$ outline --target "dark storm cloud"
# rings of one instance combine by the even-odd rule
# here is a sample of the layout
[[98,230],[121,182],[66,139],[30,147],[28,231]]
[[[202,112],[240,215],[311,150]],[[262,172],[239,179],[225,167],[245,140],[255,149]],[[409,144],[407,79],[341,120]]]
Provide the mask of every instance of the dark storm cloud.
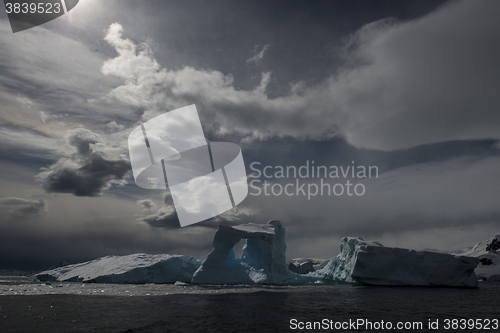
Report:
[[92,146],[102,141],[97,134],[85,129],[71,130],[67,138],[69,144],[75,148],[77,152],[69,158],[61,158],[59,161],[47,168],[42,169],[41,173],[37,175],[37,179],[46,191],[52,193],[71,193],[77,196],[82,196],[93,197],[101,195],[102,191],[108,188],[113,184],[123,185],[127,182],[123,179],[130,170],[130,163],[122,159],[107,159],[105,155],[105,151],[93,150]]
[[[180,224],[176,213],[172,197],[169,191],[166,191],[163,196],[163,202],[156,204],[154,200],[150,199],[141,200],[136,202],[141,206],[147,210],[147,215],[143,217],[139,218],[139,221],[147,223],[150,226],[154,228],[179,228]],[[153,209],[159,207],[155,210]]]
[[[89,260],[108,255],[124,255],[134,253],[146,253],[191,254],[202,260],[210,250],[214,231],[204,228],[177,229],[151,228],[146,224],[134,222],[134,207],[131,203],[117,202],[104,197],[97,199],[88,199],[94,204],[86,206],[81,203],[81,198],[70,196],[59,196],[59,202],[50,202],[51,208],[50,212],[33,217],[21,216],[16,219],[16,223],[0,223],[0,259],[0,268],[13,268],[25,270],[42,270],[61,262],[75,263]],[[117,215],[109,216],[110,212],[117,212]]]
[[102,68],[104,74],[121,78],[126,82],[109,93],[109,98],[133,107],[147,110],[142,117],[146,120],[165,111],[193,103],[198,105],[204,124],[219,135],[238,134],[251,138],[292,137],[302,140],[307,139],[322,140],[342,135],[351,144],[358,147],[386,150],[393,150],[446,141],[476,139],[498,139],[500,119],[496,110],[500,98],[493,87],[498,87],[500,47],[491,41],[500,33],[500,26],[494,14],[500,5],[496,2],[480,2],[462,1],[451,3],[421,18],[405,22],[394,20],[381,20],[366,25],[347,38],[343,51],[344,61],[334,74],[311,86],[298,82],[290,82],[290,92],[271,99],[267,93],[269,85],[273,79],[272,68],[259,73],[260,81],[248,90],[238,89],[233,76],[214,69],[198,69],[187,65],[178,70],[162,67],[153,54],[153,48],[147,43],[137,43],[123,36],[123,26],[115,23],[110,26],[105,39],[118,52],[118,56],[105,62]]
[[0,198],[0,205],[9,209],[9,213],[15,215],[24,215],[22,216],[30,215],[34,215],[42,213],[47,211],[47,202],[43,199],[33,200],[29,200],[21,198],[13,197],[7,198]]
[[139,220],[146,223],[150,226],[156,228],[180,228],[179,221],[177,215],[173,206],[163,206],[158,209],[154,214],[148,215]]

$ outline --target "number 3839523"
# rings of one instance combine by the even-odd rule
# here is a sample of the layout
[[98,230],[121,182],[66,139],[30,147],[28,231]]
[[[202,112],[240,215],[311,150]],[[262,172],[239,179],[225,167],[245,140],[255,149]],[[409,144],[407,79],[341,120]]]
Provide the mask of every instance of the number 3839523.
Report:
[[6,11],[8,15],[12,13],[17,14],[21,13],[24,14],[30,13],[31,14],[39,13],[37,14],[56,14],[60,13],[62,9],[60,3],[5,3]]

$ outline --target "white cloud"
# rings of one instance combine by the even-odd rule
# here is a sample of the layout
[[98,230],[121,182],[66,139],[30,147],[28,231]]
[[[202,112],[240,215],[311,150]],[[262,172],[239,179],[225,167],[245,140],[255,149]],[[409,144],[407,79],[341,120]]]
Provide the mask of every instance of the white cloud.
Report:
[[39,111],[40,119],[41,119],[43,123],[47,123],[46,122],[50,117],[50,116],[46,114],[42,111]]
[[121,124],[116,123],[116,121],[112,121],[112,122],[107,123],[107,126],[111,132],[123,131],[125,128],[125,126]]
[[341,72],[338,77],[329,80],[328,87],[337,106],[347,117],[340,127],[348,141],[357,146],[384,149],[395,149],[450,140],[499,138],[500,116],[498,109],[500,97],[493,87],[500,84],[500,67],[496,59],[500,56],[500,46],[492,42],[500,32],[500,25],[493,14],[500,9],[500,3],[485,1],[475,2],[463,1],[452,3],[420,19],[398,24],[383,21],[365,26],[351,40],[353,51],[346,53],[359,65]]
[[6,198],[0,198],[0,205],[10,208],[9,213],[16,216],[23,215],[36,215],[47,211],[47,202],[43,199],[33,200],[29,200],[21,198],[13,197]]
[[156,208],[156,204],[154,200],[150,199],[141,199],[143,200],[138,200],[137,203],[139,205],[145,210],[150,211],[155,208]]
[[16,98],[18,102],[22,105],[23,108],[27,109],[31,108],[32,104],[33,104],[31,100],[29,98],[22,94],[18,94],[17,98]]
[[260,50],[259,52],[258,50],[258,46],[255,47],[254,51],[255,51],[253,56],[245,61],[248,63],[260,63],[262,60],[266,51],[268,50],[271,45],[264,45]]

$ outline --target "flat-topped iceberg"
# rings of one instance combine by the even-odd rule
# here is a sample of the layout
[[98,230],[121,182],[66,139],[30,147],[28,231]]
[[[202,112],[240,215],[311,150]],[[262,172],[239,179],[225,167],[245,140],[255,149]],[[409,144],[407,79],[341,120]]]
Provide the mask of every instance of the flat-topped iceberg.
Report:
[[324,268],[307,275],[309,277],[315,277],[327,281],[340,281],[373,285],[386,285],[437,286],[474,287],[478,285],[477,278],[474,271],[479,260],[475,258],[429,251],[420,251],[398,248],[385,247],[380,243],[372,241],[367,242],[360,238],[344,237],[341,242],[340,254],[332,258]]
[[[201,266],[195,273],[192,279],[192,283],[225,284],[277,284],[284,283],[293,278],[294,274],[287,269],[286,258],[285,229],[278,220],[272,220],[264,224],[247,224],[235,226],[219,226],[214,237],[213,248]],[[242,238],[246,239],[241,258],[237,258],[234,251],[234,247]]]
[[200,267],[201,261],[197,260],[193,257],[188,255],[177,255],[159,254],[155,255],[145,254],[132,254],[123,256],[108,256],[82,263],[65,266],[42,272],[36,275],[39,280],[44,281],[96,282],[97,283],[173,283],[177,281],[190,282],[194,272]]

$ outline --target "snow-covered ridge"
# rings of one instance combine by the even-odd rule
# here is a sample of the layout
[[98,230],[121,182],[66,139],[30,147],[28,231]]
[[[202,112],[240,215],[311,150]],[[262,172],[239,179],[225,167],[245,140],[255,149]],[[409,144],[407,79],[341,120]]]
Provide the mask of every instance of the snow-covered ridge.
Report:
[[479,259],[479,263],[475,271],[478,279],[490,281],[500,281],[500,234],[497,234],[489,239],[478,243],[471,249],[459,252],[462,255],[474,257]]

